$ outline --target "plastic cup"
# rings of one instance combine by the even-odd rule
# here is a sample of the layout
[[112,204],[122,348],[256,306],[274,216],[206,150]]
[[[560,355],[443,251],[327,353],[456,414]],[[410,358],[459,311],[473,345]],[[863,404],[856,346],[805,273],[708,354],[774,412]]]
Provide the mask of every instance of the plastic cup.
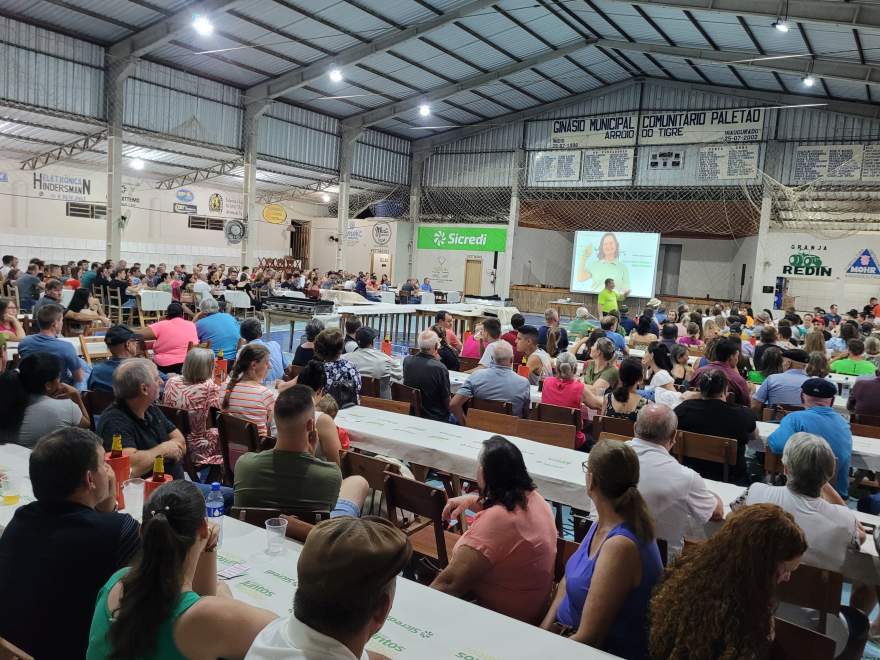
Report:
[[267,535],[267,554],[279,554],[282,550],[287,528],[288,522],[286,518],[277,517],[265,520],[265,524]]
[[12,475],[7,473],[0,478],[0,494],[2,494],[2,505],[15,505],[19,503],[20,497],[19,480]]
[[125,481],[122,486],[123,497],[126,504],[126,511],[134,518],[140,522],[142,518],[144,499],[145,481],[141,478],[134,478]]

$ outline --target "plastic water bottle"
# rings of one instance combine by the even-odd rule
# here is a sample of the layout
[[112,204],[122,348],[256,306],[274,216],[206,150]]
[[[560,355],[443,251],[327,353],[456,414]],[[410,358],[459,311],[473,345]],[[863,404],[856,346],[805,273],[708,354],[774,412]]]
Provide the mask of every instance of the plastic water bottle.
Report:
[[221,487],[219,482],[213,482],[211,485],[211,491],[206,497],[206,515],[212,525],[216,525],[218,532],[218,546],[222,541],[222,535],[223,517],[225,512],[223,496],[220,489]]

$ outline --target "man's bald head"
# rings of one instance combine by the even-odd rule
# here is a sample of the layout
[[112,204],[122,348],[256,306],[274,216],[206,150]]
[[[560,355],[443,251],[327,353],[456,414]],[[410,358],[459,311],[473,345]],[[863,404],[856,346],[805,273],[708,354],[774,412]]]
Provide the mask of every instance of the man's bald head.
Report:
[[649,404],[639,412],[634,426],[635,436],[640,439],[657,444],[664,445],[673,440],[677,429],[677,417],[671,408],[661,404]]

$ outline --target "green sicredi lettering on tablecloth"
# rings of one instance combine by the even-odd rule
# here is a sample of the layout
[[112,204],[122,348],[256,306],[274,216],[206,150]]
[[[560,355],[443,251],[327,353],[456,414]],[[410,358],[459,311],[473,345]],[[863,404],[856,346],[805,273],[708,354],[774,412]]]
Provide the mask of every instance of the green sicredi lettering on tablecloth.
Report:
[[423,638],[427,639],[433,636],[433,631],[425,630],[399,620],[392,616],[388,616],[386,621],[393,623],[414,634],[417,634]]
[[267,587],[253,580],[247,580],[247,581],[240,583],[236,586],[247,589],[266,598],[273,597],[276,593]]
[[284,575],[270,569],[265,570],[265,574],[270,575],[279,579],[284,582],[292,585],[297,587],[298,583],[295,577]]
[[370,640],[382,646],[384,650],[394,651],[399,653],[404,651],[405,647],[400,644],[395,642],[380,632],[374,635]]

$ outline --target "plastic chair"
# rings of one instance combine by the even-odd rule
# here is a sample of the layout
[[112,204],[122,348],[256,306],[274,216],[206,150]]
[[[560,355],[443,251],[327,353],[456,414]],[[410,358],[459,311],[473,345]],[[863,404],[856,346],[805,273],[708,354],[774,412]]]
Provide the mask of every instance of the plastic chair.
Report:
[[436,304],[435,296],[433,292],[429,292],[423,291],[421,294],[421,304]]

